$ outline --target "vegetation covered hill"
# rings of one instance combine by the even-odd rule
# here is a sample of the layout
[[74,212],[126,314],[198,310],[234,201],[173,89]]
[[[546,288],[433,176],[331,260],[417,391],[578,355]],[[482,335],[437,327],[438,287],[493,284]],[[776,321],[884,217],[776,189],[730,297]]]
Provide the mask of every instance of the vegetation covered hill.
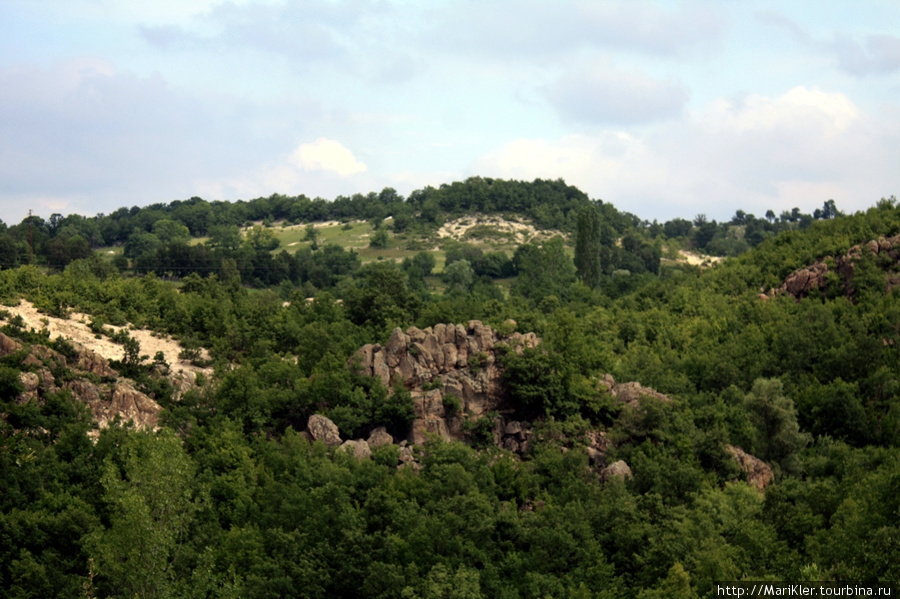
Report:
[[[760,219],[739,212],[731,223],[641,221],[558,181],[526,183],[474,179],[400,197],[390,191],[330,201],[275,197],[231,204],[191,200],[90,218],[70,217],[9,227],[0,239],[8,260],[0,272],[0,295],[8,305],[24,298],[55,318],[83,311],[99,336],[110,337],[109,325],[142,327],[181,342],[183,356],[214,369],[193,386],[176,389],[132,335],[119,335],[123,357],[110,365],[162,408],[156,431],[120,422],[89,435],[95,419],[66,380],[114,384],[55,361],[52,387],[42,384],[48,350],[65,355],[67,345],[8,317],[2,332],[18,344],[0,358],[0,586],[12,597],[644,597],[707,597],[715,580],[897,581],[900,577],[897,482],[900,478],[900,293],[892,288],[898,256],[866,242],[900,235],[900,211],[891,198],[858,215],[840,215],[832,202],[812,216],[789,213]],[[796,270],[853,253],[852,268],[797,297],[777,290]],[[324,416],[335,424],[343,441],[392,436],[363,459],[314,438]],[[399,440],[429,438],[415,425],[425,408],[454,425],[453,442],[439,435],[410,447]],[[468,413],[464,386],[489,379],[496,400],[487,411]],[[680,248],[738,255],[704,269],[670,261]],[[501,216],[551,233],[515,240],[487,220]],[[477,234],[461,241],[440,237],[441,227],[469,215]],[[332,243],[365,234],[353,248]],[[537,340],[517,349],[508,339]]]

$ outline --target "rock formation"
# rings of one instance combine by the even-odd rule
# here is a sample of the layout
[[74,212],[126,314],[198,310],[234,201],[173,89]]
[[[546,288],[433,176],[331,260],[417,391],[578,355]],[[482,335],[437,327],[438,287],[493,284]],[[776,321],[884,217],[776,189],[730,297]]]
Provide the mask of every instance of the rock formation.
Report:
[[373,449],[387,445],[392,445],[394,441],[393,437],[388,433],[386,432],[385,427],[378,427],[371,432],[367,440],[369,447]]
[[[463,438],[462,423],[469,418],[477,418],[495,410],[502,411],[506,406],[501,380],[502,373],[497,361],[497,348],[503,345],[507,351],[521,352],[526,348],[534,348],[540,341],[533,333],[502,335],[479,321],[471,320],[466,326],[441,324],[421,330],[413,326],[404,331],[396,327],[386,345],[366,344],[348,362],[361,374],[378,377],[387,388],[400,383],[410,390],[416,408],[410,440],[414,444],[424,443],[430,433],[447,440]],[[527,446],[527,435],[520,430],[507,435],[515,438],[515,447]]]
[[589,458],[591,466],[603,469],[606,465],[606,453],[612,444],[604,431],[592,430],[587,433],[588,444],[585,448]]
[[[26,352],[20,363],[31,370],[20,374],[23,391],[16,399],[20,404],[41,400],[48,394],[64,389],[70,391],[75,400],[85,403],[90,409],[99,428],[105,428],[118,417],[124,422],[131,421],[140,429],[156,429],[161,408],[152,398],[137,390],[128,379],[118,379],[113,382],[101,380],[117,377],[116,371],[110,368],[107,360],[82,346],[73,344],[76,354],[71,363],[61,353],[42,345],[26,346],[0,332],[0,357],[21,351]],[[68,372],[63,382],[57,381],[53,373],[64,369]]]
[[748,482],[762,492],[773,481],[774,477],[773,472],[767,464],[758,458],[747,453],[739,447],[727,445],[726,448],[736,460],[740,468],[745,474]]
[[600,473],[600,479],[604,482],[614,478],[625,479],[633,477],[632,471],[626,462],[622,460],[619,460],[602,469]]
[[329,446],[338,446],[342,443],[338,427],[329,419],[323,415],[315,414],[309,418],[307,426],[307,431],[313,441],[321,441]]
[[501,430],[500,447],[516,453],[523,454],[530,450],[531,446],[531,441],[533,434],[530,423],[522,421],[507,421]]
[[162,407],[145,394],[137,390],[126,380],[118,380],[114,386],[109,400],[102,398],[87,402],[99,427],[104,428],[117,418],[125,422],[132,421],[138,429],[156,429],[158,425],[158,417]]
[[[767,297],[779,294],[788,294],[800,300],[815,290],[822,291],[826,288],[826,275],[830,272],[836,273],[842,282],[845,293],[849,296],[854,295],[853,278],[856,264],[865,252],[878,256],[885,256],[896,264],[900,261],[900,234],[889,238],[881,238],[851,247],[845,255],[835,258],[828,256],[809,266],[797,270],[788,275],[780,287],[770,290]],[[900,285],[900,278],[895,274],[887,274],[885,284],[887,289]]]
[[607,392],[620,403],[633,407],[636,407],[640,398],[646,396],[667,403],[672,401],[669,397],[649,387],[644,387],[639,382],[616,383],[611,374],[605,374],[599,386]]
[[349,440],[344,442],[339,448],[340,450],[348,452],[354,455],[359,460],[363,460],[371,457],[371,450],[367,442],[361,438],[357,440]]
[[13,339],[2,333],[0,333],[0,356],[8,355],[22,349],[22,345]]

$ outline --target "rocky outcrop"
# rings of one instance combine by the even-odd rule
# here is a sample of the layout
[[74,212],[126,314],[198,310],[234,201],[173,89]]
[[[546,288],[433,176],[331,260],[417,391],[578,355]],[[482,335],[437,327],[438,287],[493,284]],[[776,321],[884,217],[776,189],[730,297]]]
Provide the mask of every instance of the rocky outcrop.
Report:
[[[854,296],[853,278],[856,264],[865,253],[885,257],[896,265],[900,262],[900,235],[888,238],[884,237],[851,247],[845,255],[836,258],[828,256],[809,266],[797,270],[788,275],[780,287],[770,290],[766,297],[787,293],[797,299],[801,299],[816,291],[824,291],[827,285],[827,274],[833,271],[839,278],[847,296]],[[895,274],[887,273],[885,283],[886,289],[900,285],[900,278]]]
[[0,356],[6,356],[22,349],[23,346],[15,340],[6,335],[7,334],[0,333]]
[[585,449],[590,461],[591,466],[603,469],[606,465],[606,453],[612,444],[604,431],[592,430],[587,433],[588,444]]
[[[394,439],[383,427],[375,428],[370,434],[367,440],[360,439],[341,441],[340,431],[336,424],[324,415],[316,414],[309,418],[306,430],[301,433],[304,438],[311,443],[320,441],[340,452],[349,453],[359,460],[371,459],[373,450],[382,446],[393,445]],[[420,470],[421,466],[412,447],[405,440],[400,442],[399,446],[397,466],[401,468],[410,468],[417,472]]]
[[137,428],[155,430],[158,426],[159,413],[163,409],[156,402],[143,393],[135,389],[130,382],[121,380],[116,383],[109,399],[98,399],[87,402],[99,427],[104,428],[117,419],[125,422],[132,421]]
[[650,397],[656,400],[668,403],[672,400],[667,396],[649,387],[644,387],[639,382],[616,383],[611,374],[605,374],[598,386],[619,402],[626,405],[633,407],[637,406],[641,397]]
[[726,448],[736,460],[740,468],[745,474],[748,482],[762,492],[766,487],[772,483],[774,476],[772,469],[763,461],[747,453],[739,447],[727,445]]
[[805,297],[814,290],[821,290],[825,288],[826,284],[825,275],[829,270],[826,262],[818,262],[808,267],[800,269],[788,275],[779,291],[789,294],[799,299]]
[[[111,382],[95,383],[98,377],[105,379],[117,376],[117,372],[110,368],[107,360],[82,346],[73,344],[76,354],[70,361],[62,354],[44,345],[24,345],[0,332],[0,356],[26,350],[20,364],[30,370],[19,374],[24,391],[15,399],[22,404],[33,401],[42,401],[45,396],[63,389],[71,392],[74,399],[88,405],[99,428],[105,428],[117,418],[123,422],[132,421],[136,427],[144,429],[156,429],[161,408],[153,399],[136,389],[128,379],[121,379]],[[64,382],[56,380],[55,373],[65,372]]]
[[603,483],[614,478],[616,478],[623,480],[633,477],[633,473],[627,463],[623,460],[619,460],[602,469],[600,472],[600,478]]
[[93,374],[100,377],[112,377],[119,376],[117,372],[111,368],[107,359],[81,345],[72,343],[78,354],[73,366],[85,372]]
[[400,446],[399,455],[400,468],[408,468],[417,473],[421,469],[421,465],[417,459],[413,446],[406,445],[404,441]]
[[501,430],[500,446],[504,449],[521,454],[527,453],[531,449],[533,433],[530,423],[523,421],[507,421]]
[[22,372],[20,375],[20,381],[23,387],[23,390],[17,398],[17,403],[24,405],[38,398],[41,380],[37,373],[29,372]]
[[[410,440],[414,444],[423,443],[431,434],[447,440],[464,438],[463,422],[467,419],[480,417],[492,411],[504,411],[506,404],[501,381],[502,372],[497,360],[497,350],[520,352],[534,347],[541,341],[532,333],[503,335],[475,319],[464,325],[439,324],[423,329],[411,327],[404,331],[396,327],[386,345],[368,344],[357,351],[348,363],[361,374],[378,377],[387,388],[399,383],[409,389],[414,401],[415,413]],[[509,445],[528,447],[527,436],[521,432],[510,433]]]
[[338,427],[328,418],[319,414],[315,414],[309,418],[307,426],[307,431],[313,441],[321,441],[329,446],[338,446],[342,443]]

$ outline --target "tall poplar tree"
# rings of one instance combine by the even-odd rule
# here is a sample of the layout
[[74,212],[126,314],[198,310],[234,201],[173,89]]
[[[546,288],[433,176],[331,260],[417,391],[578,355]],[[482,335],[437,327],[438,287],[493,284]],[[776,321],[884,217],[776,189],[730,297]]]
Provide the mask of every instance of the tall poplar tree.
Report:
[[600,287],[601,268],[600,259],[601,246],[600,219],[598,211],[593,207],[585,207],[578,212],[576,230],[576,243],[574,259],[577,274],[584,284],[593,289]]

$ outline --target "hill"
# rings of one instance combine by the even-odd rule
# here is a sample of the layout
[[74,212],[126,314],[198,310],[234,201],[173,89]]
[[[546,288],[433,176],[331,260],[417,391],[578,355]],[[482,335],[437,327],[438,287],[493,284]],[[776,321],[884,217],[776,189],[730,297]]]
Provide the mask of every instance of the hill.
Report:
[[[826,217],[768,232],[750,249],[702,268],[673,260],[679,251],[708,247],[722,230],[699,221],[684,235],[631,218],[560,183],[472,180],[399,200],[389,193],[345,199],[333,206],[291,197],[216,207],[198,200],[153,209],[165,217],[127,235],[118,267],[103,254],[79,258],[49,272],[32,265],[0,269],[0,296],[9,306],[2,332],[9,341],[0,359],[0,586],[13,596],[396,597],[705,597],[722,580],[897,581],[899,577],[896,482],[900,476],[900,294],[890,284],[898,258],[879,242],[900,234],[900,210],[888,199],[864,213]],[[102,418],[82,392],[89,384],[110,397],[124,384],[158,405],[155,423]],[[599,286],[585,286],[573,262],[579,219],[588,222],[599,214]],[[766,293],[827,258],[853,266],[852,277],[799,293]],[[85,332],[84,343],[114,341],[118,352],[100,374],[79,367],[78,348],[50,331]],[[343,212],[285,226],[275,215],[303,208]],[[202,216],[238,210],[248,220],[199,228]],[[97,226],[145,218],[139,210],[93,221]],[[192,385],[179,386],[168,376],[177,366],[194,373]],[[513,218],[535,230],[526,239],[506,226]],[[410,205],[421,224],[394,225]],[[26,323],[14,311],[31,313],[23,298],[44,314]],[[743,236],[763,225],[743,214]],[[478,204],[484,217],[453,215]],[[522,212],[497,214],[516,202],[524,202]],[[378,230],[387,247],[368,247]],[[150,343],[178,341],[151,354]],[[393,208],[356,219],[378,205]],[[705,247],[695,236],[713,232]]]

